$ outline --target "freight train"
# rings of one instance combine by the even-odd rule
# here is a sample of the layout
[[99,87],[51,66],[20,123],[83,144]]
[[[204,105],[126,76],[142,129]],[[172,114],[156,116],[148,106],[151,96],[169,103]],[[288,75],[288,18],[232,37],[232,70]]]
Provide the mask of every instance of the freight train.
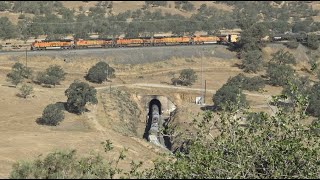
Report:
[[[309,34],[304,32],[299,32],[301,33],[293,33],[279,34],[271,36],[270,41],[273,42],[281,42],[296,41],[302,43],[306,43],[309,36],[310,36],[310,32]],[[317,39],[320,40],[320,35],[318,34],[316,34]]]
[[153,142],[152,143],[161,147],[165,147],[164,140],[162,136],[161,135],[160,130],[161,126],[162,128],[160,112],[158,105],[154,104],[151,107],[151,123],[150,121],[151,126],[149,131],[148,132],[148,136],[147,138],[149,142]]
[[36,41],[31,44],[31,50],[37,50],[60,49],[70,49],[93,48],[98,48],[96,47],[105,48],[133,47],[138,46],[138,47],[151,46],[158,46],[181,45],[189,45],[212,44],[223,44],[236,43],[239,35],[231,34],[230,35],[220,36],[210,36],[212,35],[204,36],[191,36],[193,37],[185,36],[171,36],[167,37],[165,36],[161,37],[133,38],[126,38],[104,39],[91,39],[83,40],[85,39],[67,40],[52,40]]
[[151,116],[152,114],[151,121],[151,126],[149,134],[152,134],[158,136],[159,130],[160,117],[159,108],[156,104],[153,104],[152,106],[152,110],[151,114],[152,112]]

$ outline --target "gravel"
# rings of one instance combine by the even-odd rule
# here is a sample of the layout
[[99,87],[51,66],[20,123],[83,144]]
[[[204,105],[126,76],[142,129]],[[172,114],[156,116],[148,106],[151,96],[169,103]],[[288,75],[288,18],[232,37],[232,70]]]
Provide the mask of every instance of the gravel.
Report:
[[[86,56],[109,59],[112,59],[113,63],[118,64],[139,64],[148,63],[167,60],[173,57],[181,58],[200,57],[202,56],[207,57],[215,57],[225,59],[231,59],[235,58],[235,53],[231,52],[227,50],[227,46],[214,44],[212,45],[184,46],[175,46],[153,47],[136,47],[118,48],[96,49],[65,50],[57,50],[35,51],[28,51],[28,56],[52,56],[53,59],[58,57],[69,60],[73,61],[82,57]],[[7,54],[17,55],[24,56],[26,52],[0,52],[0,55]]]

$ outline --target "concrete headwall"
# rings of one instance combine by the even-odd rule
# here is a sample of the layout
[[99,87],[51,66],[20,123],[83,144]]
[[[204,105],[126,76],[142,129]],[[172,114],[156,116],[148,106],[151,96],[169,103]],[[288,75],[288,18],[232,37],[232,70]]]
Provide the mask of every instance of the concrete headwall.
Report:
[[176,108],[175,104],[169,99],[171,98],[163,95],[142,95],[137,97],[139,98],[141,103],[143,104],[146,111],[147,113],[149,110],[150,102],[154,99],[156,99],[160,101],[161,105],[161,114],[164,116],[169,116],[170,114],[170,112],[174,111]]

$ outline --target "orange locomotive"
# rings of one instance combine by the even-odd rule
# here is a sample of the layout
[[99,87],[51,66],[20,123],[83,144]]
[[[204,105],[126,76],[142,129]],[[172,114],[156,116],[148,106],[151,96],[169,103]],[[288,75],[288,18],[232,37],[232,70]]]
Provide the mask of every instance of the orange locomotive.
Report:
[[87,48],[94,47],[115,47],[150,46],[156,46],[179,45],[189,45],[212,44],[216,43],[223,44],[233,43],[237,42],[237,35],[233,35],[215,36],[207,35],[209,36],[195,36],[191,37],[185,36],[156,37],[152,38],[127,38],[105,39],[94,39],[88,40],[78,39],[74,41],[72,40],[43,41],[38,41],[34,42],[31,46],[31,50],[59,49]]
[[118,38],[114,41],[116,42],[115,45],[116,47],[120,47],[135,46],[149,46],[153,43],[152,42],[151,38]]
[[70,40],[51,40],[49,41],[37,41],[33,42],[31,46],[31,50],[37,50],[54,49],[69,49],[74,48],[74,41]]
[[218,43],[220,40],[220,38],[216,36],[194,36],[193,39],[193,44],[207,44]]
[[106,41],[104,40],[97,40],[99,39],[93,40],[88,40],[78,39],[80,40],[76,40],[75,43],[75,47],[78,48],[82,48],[97,47],[105,47],[106,45]]
[[184,45],[191,44],[191,38],[186,36],[182,36],[184,37],[157,37],[153,39],[153,42],[154,46],[169,45],[179,45],[186,44]]

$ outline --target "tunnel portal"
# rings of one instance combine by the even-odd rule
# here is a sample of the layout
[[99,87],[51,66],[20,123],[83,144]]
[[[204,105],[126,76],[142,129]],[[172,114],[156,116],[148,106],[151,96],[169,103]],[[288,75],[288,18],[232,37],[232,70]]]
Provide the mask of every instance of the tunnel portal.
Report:
[[145,130],[143,138],[147,139],[148,140],[149,133],[152,123],[152,105],[157,105],[159,109],[159,115],[163,114],[161,112],[161,104],[159,100],[157,99],[152,99],[149,103],[149,109],[147,121]]

